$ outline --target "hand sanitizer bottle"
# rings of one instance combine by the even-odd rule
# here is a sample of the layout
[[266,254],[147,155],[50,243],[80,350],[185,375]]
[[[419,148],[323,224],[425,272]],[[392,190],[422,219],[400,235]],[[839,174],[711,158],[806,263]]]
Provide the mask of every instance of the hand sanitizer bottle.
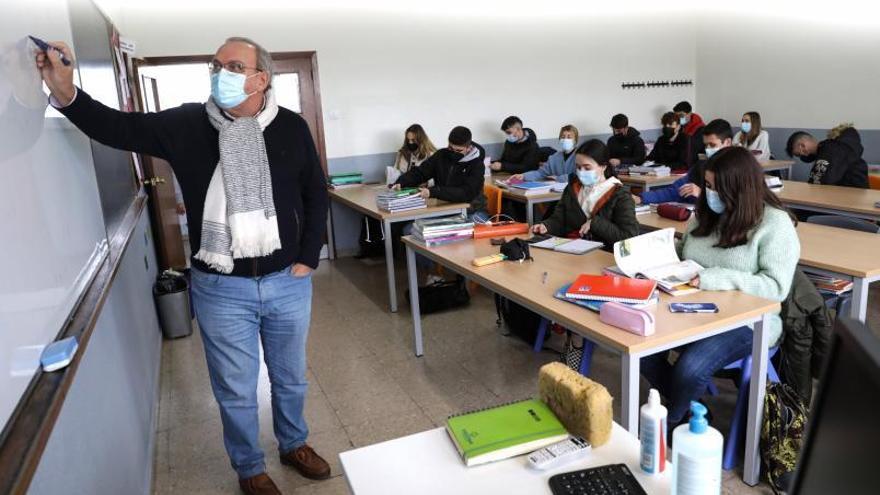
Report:
[[650,389],[647,403],[641,407],[639,436],[641,444],[641,459],[640,464],[642,469],[645,473],[654,474],[662,473],[666,468],[667,442],[667,409],[661,405],[659,393],[656,389]]
[[720,494],[723,437],[718,431],[710,427],[705,417],[707,410],[703,404],[692,400],[690,408],[691,416],[689,423],[678,426],[673,433],[673,449],[672,464],[673,468],[672,487],[672,495],[711,495]]

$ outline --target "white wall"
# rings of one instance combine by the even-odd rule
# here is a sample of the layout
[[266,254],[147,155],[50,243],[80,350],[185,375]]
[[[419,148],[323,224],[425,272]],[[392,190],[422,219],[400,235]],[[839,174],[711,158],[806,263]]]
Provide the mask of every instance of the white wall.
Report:
[[[443,144],[449,129],[458,123],[471,127],[478,142],[500,142],[503,137],[497,126],[508,114],[517,114],[543,138],[555,138],[561,125],[574,122],[584,135],[608,132],[608,121],[615,112],[626,112],[636,128],[659,128],[659,115],[680,99],[694,99],[693,88],[622,91],[621,80],[694,78],[695,74],[695,34],[678,12],[637,17],[615,13],[591,14],[593,7],[576,14],[560,9],[541,15],[506,16],[501,3],[501,16],[463,9],[457,14],[425,12],[415,5],[396,11],[324,7],[312,1],[309,8],[270,6],[268,2],[219,2],[215,8],[149,2],[106,9],[124,35],[137,41],[138,56],[178,55],[212,53],[227,35],[250,35],[272,51],[317,50],[328,154],[329,158],[391,152],[399,146],[404,128],[415,121],[423,124],[436,144]],[[532,9],[534,4],[521,4],[516,9]]]
[[[880,129],[880,31],[874,9],[866,4],[863,8],[850,9],[846,19],[811,20],[807,19],[732,15],[703,20],[697,35],[697,77],[699,81],[696,91],[698,110],[704,117],[722,117],[737,123],[745,111],[756,110],[761,113],[763,124],[767,127],[828,129],[843,121],[852,121],[861,129]],[[818,15],[839,13],[845,6],[825,7]],[[864,24],[865,17],[874,20]]]

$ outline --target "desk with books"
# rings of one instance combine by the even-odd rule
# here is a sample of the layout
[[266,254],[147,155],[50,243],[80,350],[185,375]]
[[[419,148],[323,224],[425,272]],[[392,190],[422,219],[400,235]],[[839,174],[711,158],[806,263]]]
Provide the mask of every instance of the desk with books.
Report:
[[[877,255],[880,251],[880,235],[803,222],[799,222],[797,230],[801,245],[799,264],[813,272],[853,282],[851,313],[851,317],[865,322],[866,318],[869,286],[873,282],[880,280],[880,259]],[[668,228],[674,228],[679,236],[684,233],[687,223],[664,218],[653,212],[636,216],[642,226],[650,230]]]
[[551,203],[559,201],[562,195],[562,192],[527,193],[525,191],[505,185],[501,185],[496,181],[506,181],[511,175],[503,172],[486,177],[486,183],[492,185],[502,190],[502,198],[525,204],[526,206],[527,224],[534,225],[534,209],[535,205],[543,203]]
[[[472,259],[498,253],[498,247],[490,245],[489,239],[471,240],[429,249],[407,236],[402,240],[406,246],[410,294],[418,294],[415,255],[419,254],[581,335],[621,356],[621,424],[635,435],[638,426],[639,366],[640,358],[744,326],[752,326],[755,332],[752,377],[759,377],[751,382],[746,447],[745,481],[752,485],[756,484],[759,465],[758,438],[763,402],[767,360],[767,343],[766,320],[780,309],[780,303],[736,292],[700,292],[674,298],[662,293],[656,312],[656,332],[646,338],[600,322],[598,314],[553,297],[559,288],[572,282],[579,273],[601,274],[605,268],[615,264],[611,253],[596,251],[579,256],[538,249],[532,250],[533,262],[504,262],[481,267],[471,266]],[[721,309],[718,314],[672,314],[666,306],[671,302],[713,302]],[[422,356],[424,352],[420,310],[418,297],[411,297],[416,356]]]
[[[330,189],[329,194],[330,200],[346,206],[369,217],[374,218],[382,222],[384,232],[385,254],[388,283],[390,311],[397,312],[397,297],[391,227],[392,223],[411,221],[417,219],[459,214],[467,215],[468,203],[449,203],[432,199],[428,199],[428,206],[424,208],[394,213],[380,210],[377,205],[377,195],[381,192],[388,190],[386,185],[361,185],[348,188]],[[331,244],[334,237],[332,216],[330,214],[329,231]]]
[[637,438],[615,423],[612,428],[611,440],[606,444],[593,450],[584,458],[553,469],[541,471],[530,468],[524,456],[473,467],[466,467],[444,428],[438,428],[376,444],[343,452],[339,455],[344,473],[352,493],[359,495],[381,495],[401,493],[434,494],[478,494],[503,493],[511,495],[551,493],[548,483],[549,478],[556,474],[610,464],[625,463],[648,495],[671,493],[671,464],[660,475],[647,475],[640,470],[640,446]]

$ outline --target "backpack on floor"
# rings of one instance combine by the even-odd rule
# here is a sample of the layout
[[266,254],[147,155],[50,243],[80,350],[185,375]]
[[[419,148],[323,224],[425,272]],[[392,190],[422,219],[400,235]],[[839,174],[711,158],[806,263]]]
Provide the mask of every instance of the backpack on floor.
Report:
[[504,323],[510,335],[514,335],[520,338],[529,344],[533,346],[537,338],[538,330],[541,321],[541,317],[536,313],[496,293],[494,296],[497,318],[496,323],[499,327]]
[[763,421],[760,438],[760,453],[765,474],[773,492],[786,491],[792,482],[799,453],[803,445],[806,430],[807,410],[799,394],[791,387],[783,383],[768,383],[763,414]]
[[364,216],[359,237],[359,253],[356,258],[365,258],[382,257],[385,253],[385,244],[384,246],[385,235],[391,235],[391,233],[384,233],[381,222],[371,217]]
[[[470,296],[467,287],[465,278],[459,275],[456,279],[451,281],[445,280],[440,280],[429,285],[418,288],[419,304],[420,314],[429,314],[445,310],[468,305],[470,302]],[[411,301],[408,289],[405,294],[407,302]]]

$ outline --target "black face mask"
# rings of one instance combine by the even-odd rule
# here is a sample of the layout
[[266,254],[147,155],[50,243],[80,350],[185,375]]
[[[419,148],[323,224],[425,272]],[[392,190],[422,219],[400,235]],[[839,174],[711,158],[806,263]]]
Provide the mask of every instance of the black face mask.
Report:
[[415,152],[418,148],[419,147],[418,143],[414,142],[409,142],[406,144],[406,148],[411,152]]
[[672,136],[674,133],[674,129],[669,127],[663,127],[662,132],[663,136],[668,138]]
[[817,154],[812,154],[810,155],[804,155],[799,157],[802,162],[806,163],[810,163],[815,162],[817,158]]

